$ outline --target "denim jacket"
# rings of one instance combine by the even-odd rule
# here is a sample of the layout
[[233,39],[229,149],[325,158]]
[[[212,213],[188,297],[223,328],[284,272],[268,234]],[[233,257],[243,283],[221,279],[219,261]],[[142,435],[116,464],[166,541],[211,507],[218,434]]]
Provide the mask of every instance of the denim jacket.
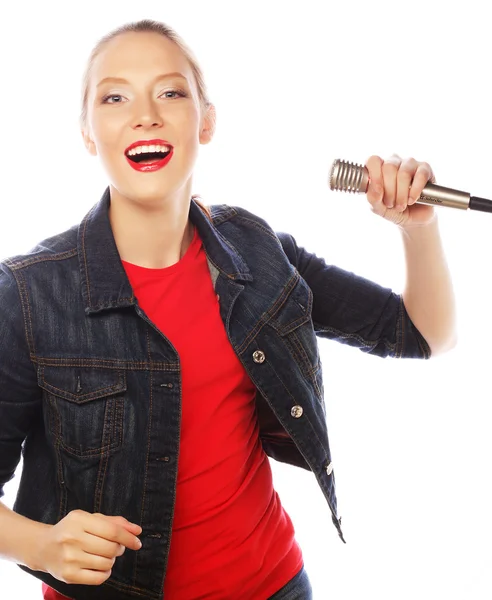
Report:
[[[142,548],[136,552],[127,549],[114,565],[111,577],[101,586],[68,585],[43,572],[24,569],[72,599],[161,599],[171,536],[178,461],[181,390],[179,355],[139,306],[121,263],[109,220],[109,190],[78,225],[40,243],[29,253],[0,262],[0,497],[5,483],[13,477],[22,452],[23,464],[14,510],[36,521],[55,524],[73,509],[123,516],[142,526]],[[430,348],[410,320],[400,296],[365,279],[337,268],[297,246],[291,235],[276,234],[265,221],[239,207],[213,206],[210,220],[193,200],[189,217],[198,230],[206,252],[211,278],[220,303],[220,312],[230,343],[257,389],[256,403],[263,449],[271,458],[312,471],[327,502],[334,525],[343,540],[337,509],[333,469],[326,425],[322,372],[316,336],[333,339],[379,356],[429,358]]]

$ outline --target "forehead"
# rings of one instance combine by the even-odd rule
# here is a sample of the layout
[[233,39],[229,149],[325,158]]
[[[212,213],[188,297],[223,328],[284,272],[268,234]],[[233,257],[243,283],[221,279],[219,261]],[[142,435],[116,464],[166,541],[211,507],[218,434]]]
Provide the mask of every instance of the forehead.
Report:
[[191,68],[188,61],[177,45],[161,34],[142,32],[129,32],[120,35],[106,43],[94,61],[91,69],[93,78],[97,80],[107,77],[124,77],[128,79],[140,76],[150,76],[160,73],[179,71],[189,78],[191,77]]

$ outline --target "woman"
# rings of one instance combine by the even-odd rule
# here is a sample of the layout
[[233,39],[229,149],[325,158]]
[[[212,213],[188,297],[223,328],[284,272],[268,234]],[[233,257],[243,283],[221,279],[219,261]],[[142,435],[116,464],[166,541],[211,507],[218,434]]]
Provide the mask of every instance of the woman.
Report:
[[396,224],[403,234],[408,283],[402,296],[330,265],[296,245],[292,236],[274,233],[266,222],[238,207],[204,207],[192,194],[192,174],[199,147],[213,138],[215,114],[195,59],[177,35],[163,24],[144,21],[117,29],[100,42],[91,55],[84,84],[82,130],[87,151],[100,157],[111,184],[80,225],[41,243],[28,254],[6,260],[0,267],[0,486],[12,477],[23,448],[24,464],[14,511],[0,504],[0,554],[42,580],[45,598],[105,599],[163,598],[310,599],[311,589],[293,527],[273,488],[268,456],[314,472],[342,540],[324,410],[322,378],[316,335],[338,340],[379,356],[428,358],[454,346],[454,298],[433,207],[414,204],[432,174],[429,165],[410,159],[371,157],[367,164],[372,179],[367,197],[373,211]]

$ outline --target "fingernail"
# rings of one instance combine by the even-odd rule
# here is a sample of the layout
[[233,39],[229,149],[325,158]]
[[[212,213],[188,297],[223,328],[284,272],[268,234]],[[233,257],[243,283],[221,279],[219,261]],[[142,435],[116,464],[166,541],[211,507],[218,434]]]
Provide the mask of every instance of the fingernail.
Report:
[[142,543],[140,539],[136,538],[137,540],[137,544],[138,548],[141,548],[142,547]]

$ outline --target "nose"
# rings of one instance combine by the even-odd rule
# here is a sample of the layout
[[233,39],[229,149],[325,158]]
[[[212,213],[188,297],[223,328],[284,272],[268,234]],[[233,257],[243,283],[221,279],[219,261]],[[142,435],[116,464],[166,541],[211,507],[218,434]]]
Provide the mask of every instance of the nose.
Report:
[[150,99],[142,99],[135,103],[135,108],[133,120],[133,127],[136,129],[143,129],[161,127],[163,124],[163,120],[154,102]]

